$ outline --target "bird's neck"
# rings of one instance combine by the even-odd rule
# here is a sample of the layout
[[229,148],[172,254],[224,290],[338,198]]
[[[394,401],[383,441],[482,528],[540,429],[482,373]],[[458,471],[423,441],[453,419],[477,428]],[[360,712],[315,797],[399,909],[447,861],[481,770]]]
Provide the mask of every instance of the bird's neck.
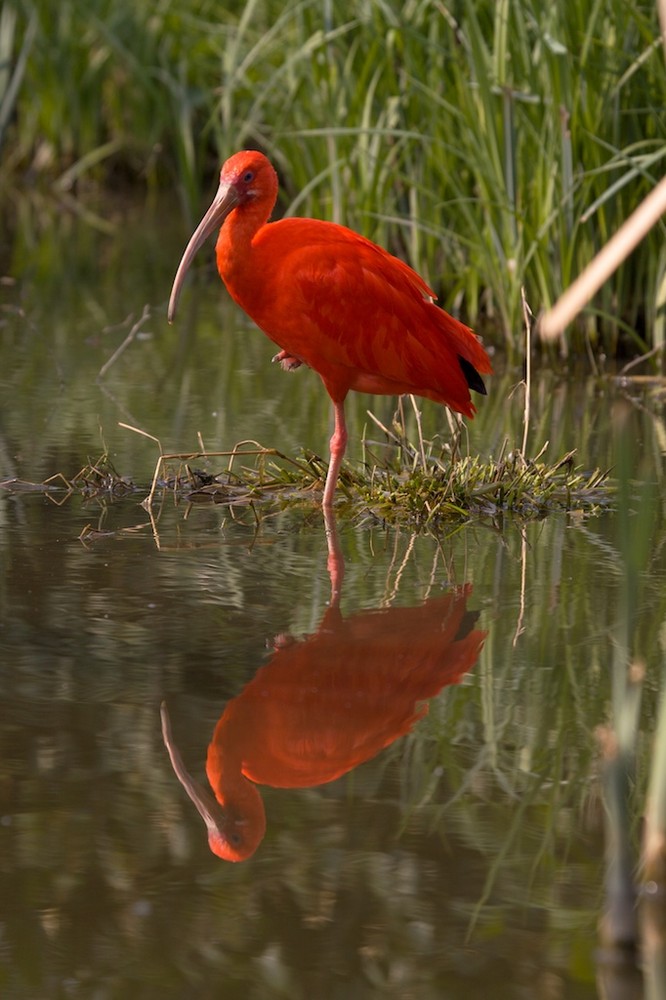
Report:
[[217,800],[223,808],[256,824],[266,825],[263,803],[255,785],[245,777],[242,771],[242,757],[233,740],[228,737],[234,734],[225,733],[224,716],[218,724],[208,750],[206,768],[208,780]]
[[231,212],[220,229],[216,245],[216,257],[219,274],[228,287],[232,286],[244,276],[251,272],[252,244],[254,238],[267,221],[269,210],[260,200],[242,205]]

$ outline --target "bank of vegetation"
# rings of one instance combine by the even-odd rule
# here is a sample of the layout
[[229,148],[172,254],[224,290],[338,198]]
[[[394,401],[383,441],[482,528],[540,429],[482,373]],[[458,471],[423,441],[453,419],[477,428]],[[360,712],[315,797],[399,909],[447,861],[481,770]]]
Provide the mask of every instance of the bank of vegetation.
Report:
[[[576,4],[540,4],[530,0],[443,3],[436,0],[352,0],[342,8],[328,0],[249,0],[221,5],[215,0],[33,0],[7,0],[0,15],[0,173],[5,189],[44,184],[56,192],[82,194],[91,186],[133,183],[177,192],[184,211],[193,218],[209,195],[218,163],[238,147],[259,146],[274,159],[283,179],[281,212],[324,216],[347,223],[407,258],[439,290],[443,304],[511,350],[521,344],[521,286],[535,314],[550,305],[662,176],[666,151],[666,78],[655,4],[630,0],[583,0]],[[641,353],[663,342],[666,289],[666,248],[662,223],[603,288],[567,337],[568,350]]]

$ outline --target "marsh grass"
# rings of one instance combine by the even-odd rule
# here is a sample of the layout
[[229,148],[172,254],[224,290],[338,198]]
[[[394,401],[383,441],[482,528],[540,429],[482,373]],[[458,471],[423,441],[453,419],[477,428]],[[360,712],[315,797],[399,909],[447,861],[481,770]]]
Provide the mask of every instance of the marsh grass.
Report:
[[[536,313],[551,304],[631,212],[662,173],[666,147],[666,85],[655,4],[621,0],[586,0],[576,5],[536,5],[528,0],[482,2],[452,7],[433,0],[403,2],[355,1],[342,8],[309,0],[253,0],[221,6],[212,0],[170,0],[157,6],[121,0],[63,0],[55,13],[51,0],[38,0],[28,9],[9,0],[0,23],[0,51],[12,64],[5,72],[0,118],[5,128],[4,178],[26,171],[52,178],[59,190],[80,190],[91,180],[140,179],[151,187],[175,187],[190,218],[195,216],[219,162],[239,147],[260,146],[273,157],[282,175],[282,213],[319,215],[353,226],[409,260],[435,286],[445,306],[496,332],[511,350],[519,343],[522,286]],[[599,342],[608,354],[622,347],[640,351],[663,339],[664,227],[661,223],[596,297],[564,347],[580,352]]]
[[473,516],[487,516],[495,519],[508,512],[525,519],[539,518],[555,511],[572,511],[597,512],[610,504],[612,491],[607,472],[597,470],[585,473],[574,464],[575,452],[569,452],[553,464],[541,461],[539,454],[533,459],[527,458],[518,450],[509,451],[505,447],[497,459],[482,460],[477,456],[457,457],[448,445],[436,447],[432,441],[415,444],[405,441],[397,461],[372,466],[356,483],[365,502],[376,515],[389,522],[406,520],[418,526]]
[[[599,850],[602,811],[600,760],[591,732],[607,711],[611,682],[605,661],[608,651],[605,628],[613,613],[595,583],[594,560],[580,558],[596,534],[595,526],[588,532],[582,520],[573,528],[568,518],[552,517],[542,524],[525,523],[518,532],[503,531],[500,545],[484,544],[484,533],[471,530],[464,534],[474,552],[474,598],[482,601],[477,627],[489,630],[480,658],[462,684],[449,688],[430,703],[429,713],[416,730],[373,767],[377,787],[383,781],[382,768],[399,779],[383,786],[399,796],[405,833],[413,821],[424,823],[450,857],[453,845],[462,842],[486,862],[477,900],[456,901],[468,920],[468,938],[498,934],[515,907],[533,909],[554,939],[566,931],[589,941],[598,917],[598,882],[603,864]],[[395,596],[394,582],[410,562],[419,565],[422,580],[430,577],[421,552],[412,548],[406,531],[386,590]],[[610,575],[621,569],[616,552],[599,550],[598,557]],[[586,633],[583,641],[572,641],[572,627],[581,617],[599,630]],[[523,599],[506,602],[506,594],[523,591]],[[435,552],[430,580],[436,579],[439,566]]]

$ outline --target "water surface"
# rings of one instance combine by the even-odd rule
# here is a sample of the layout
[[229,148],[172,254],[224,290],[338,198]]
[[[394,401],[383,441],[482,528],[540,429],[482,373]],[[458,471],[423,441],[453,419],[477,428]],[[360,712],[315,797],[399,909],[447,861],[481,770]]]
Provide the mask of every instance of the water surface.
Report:
[[[610,510],[590,518],[562,513],[524,525],[511,516],[417,535],[366,518],[337,521],[344,580],[331,610],[330,557],[317,500],[267,512],[158,502],[152,520],[142,506],[159,452],[155,442],[118,426],[123,422],[155,436],[165,451],[229,448],[248,437],[295,456],[303,446],[325,455],[331,414],[316,377],[306,370],[287,375],[269,364],[273,348],[227,301],[204,267],[185,295],[177,327],[166,326],[165,303],[185,234],[161,212],[105,208],[114,231],[99,231],[87,221],[24,207],[12,240],[2,247],[3,271],[14,280],[2,286],[0,478],[37,483],[60,472],[68,479],[104,452],[138,490],[119,500],[0,490],[2,713],[0,720],[0,979],[3,995],[32,998],[91,996],[596,997],[595,958],[603,879],[603,805],[596,728],[611,719],[613,653],[626,599],[627,570],[621,518]],[[161,735],[159,706],[165,701],[184,766],[204,785],[206,752],[218,721],[256,678],[270,679],[277,660],[290,678],[266,696],[292,718],[294,699],[322,724],[303,729],[303,761],[323,752],[312,733],[320,727],[328,748],[358,699],[402,718],[395,735],[332,781],[306,787],[260,787],[267,827],[252,857],[234,865],[211,854],[203,823],[172,769]],[[642,482],[660,484],[663,446],[662,403],[649,390],[565,371],[552,374],[541,360],[534,379],[530,447],[553,461],[574,447],[583,467],[615,466],[619,425],[632,441],[631,474]],[[644,788],[659,679],[664,569],[661,506],[641,507],[635,489],[631,527],[647,552],[632,606],[631,635],[646,664],[638,786]],[[469,432],[469,452],[494,456],[522,440],[520,372],[505,371],[499,370]],[[363,433],[385,447],[366,416],[368,406],[389,424],[395,401],[355,396],[350,405],[351,461],[361,458]],[[439,673],[412,713],[394,706],[417,666],[390,683],[382,672],[393,657],[397,669],[430,660]],[[98,374],[147,304],[151,313],[140,334],[101,380]],[[476,632],[478,652],[453,670],[450,645]],[[425,434],[447,433],[440,408],[423,403]],[[274,721],[241,736],[246,758]],[[466,606],[450,637],[444,633],[457,600]],[[370,740],[358,725],[347,745]]]

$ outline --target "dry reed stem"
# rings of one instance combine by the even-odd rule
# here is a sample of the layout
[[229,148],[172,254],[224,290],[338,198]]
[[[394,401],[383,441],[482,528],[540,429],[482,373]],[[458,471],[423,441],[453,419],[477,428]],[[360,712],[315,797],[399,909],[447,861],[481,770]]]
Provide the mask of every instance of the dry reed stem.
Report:
[[542,318],[539,329],[542,340],[555,340],[591,299],[601,286],[620,265],[666,211],[666,178],[663,178],[600,251],[549,311]]
[[418,432],[421,462],[424,472],[427,471],[427,466],[421,420],[421,415],[416,398],[413,394],[410,394],[410,399],[415,415]]
[[524,429],[522,445],[522,453],[523,457],[526,455],[530,417],[531,387],[531,335],[533,314],[527,302],[524,287],[521,287],[521,296],[526,335],[525,336],[526,363],[525,372],[525,395],[524,418]]

